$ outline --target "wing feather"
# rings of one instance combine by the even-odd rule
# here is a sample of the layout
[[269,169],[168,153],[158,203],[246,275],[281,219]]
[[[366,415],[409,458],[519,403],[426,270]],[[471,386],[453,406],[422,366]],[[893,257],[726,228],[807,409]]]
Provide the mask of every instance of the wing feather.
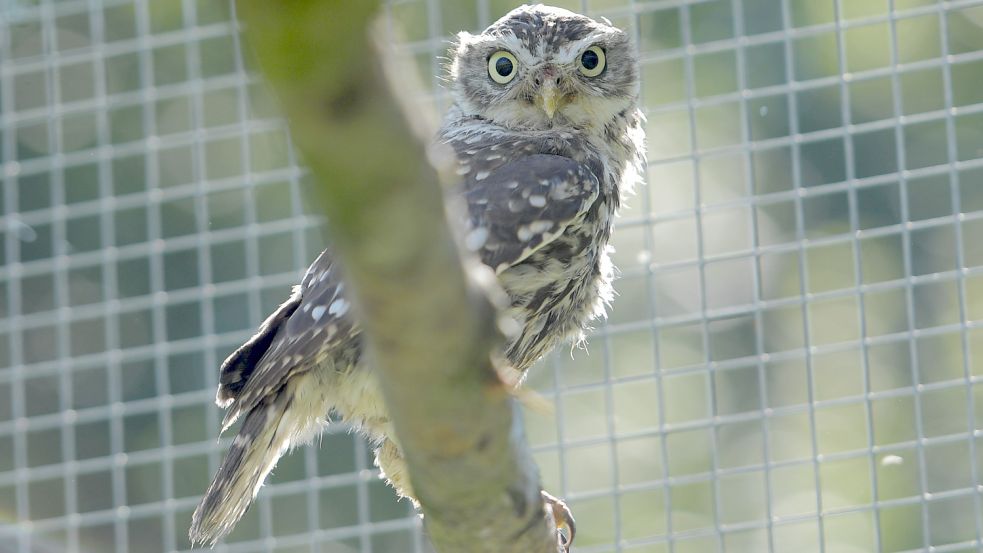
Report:
[[223,430],[231,426],[240,415],[251,410],[273,392],[286,384],[293,376],[309,370],[336,348],[356,339],[361,329],[350,314],[350,303],[345,294],[345,288],[341,278],[341,272],[333,261],[329,250],[324,250],[308,269],[301,284],[288,302],[294,307],[272,331],[274,335],[264,339],[269,346],[255,362],[255,366],[248,374],[223,421]]
[[267,352],[281,328],[293,312],[300,306],[301,300],[300,286],[294,288],[291,296],[261,324],[256,334],[232,353],[223,363],[220,370],[220,377],[219,386],[216,396],[216,403],[222,407],[226,407],[237,399],[242,389],[251,376],[260,360]]
[[465,183],[465,195],[468,207],[470,231],[465,240],[467,246],[478,253],[485,264],[494,269],[497,274],[521,262],[563,233],[566,227],[583,215],[596,200],[599,190],[598,179],[586,166],[566,157],[549,154],[532,154],[500,165],[490,170],[473,163]]
[[[533,153],[534,148],[528,144],[512,152],[522,155],[516,159],[505,156],[497,144],[458,152],[464,178],[464,195],[468,208],[469,230],[464,243],[480,255],[482,261],[499,273],[521,262],[562,234],[565,229],[590,209],[598,196],[599,184],[597,177],[588,167],[568,157],[557,155]],[[338,349],[359,339],[361,329],[352,316],[341,273],[332,258],[329,250],[325,250],[312,264],[290,298],[262,324],[256,335],[233,353],[222,366],[217,402],[230,408],[223,421],[223,430],[285,385],[294,376],[310,370],[324,359],[337,354]]]

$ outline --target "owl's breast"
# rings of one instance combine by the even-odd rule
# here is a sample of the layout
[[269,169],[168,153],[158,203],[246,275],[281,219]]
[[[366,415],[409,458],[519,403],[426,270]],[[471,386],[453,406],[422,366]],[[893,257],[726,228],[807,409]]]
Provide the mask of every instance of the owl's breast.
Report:
[[[479,220],[496,211],[495,203],[507,206],[497,212],[503,219],[497,222],[516,220],[518,228],[510,230],[500,225],[504,233],[514,233],[522,240],[523,225],[558,223],[563,209],[562,203],[550,209],[550,195],[523,195],[527,179],[544,178],[515,172],[523,159],[543,154],[568,158],[589,171],[597,179],[570,181],[577,186],[591,186],[591,203],[581,209],[573,220],[565,219],[561,231],[499,273],[499,281],[511,301],[507,312],[519,323],[521,331],[508,342],[506,353],[515,368],[523,371],[562,340],[581,337],[588,322],[602,313],[611,296],[612,267],[607,252],[614,214],[620,202],[620,182],[624,175],[628,157],[619,143],[608,144],[603,136],[571,131],[511,131],[492,126],[469,123],[467,127],[446,127],[441,136],[456,152],[472,216]],[[495,178],[505,170],[508,178]]]
[[510,298],[508,313],[521,325],[521,332],[509,341],[507,355],[517,369],[524,370],[562,340],[582,338],[583,330],[590,320],[603,314],[604,306],[611,298],[612,267],[608,258],[607,248],[612,212],[607,202],[601,201],[567,228],[562,234],[521,263],[510,268],[499,275],[499,282]]

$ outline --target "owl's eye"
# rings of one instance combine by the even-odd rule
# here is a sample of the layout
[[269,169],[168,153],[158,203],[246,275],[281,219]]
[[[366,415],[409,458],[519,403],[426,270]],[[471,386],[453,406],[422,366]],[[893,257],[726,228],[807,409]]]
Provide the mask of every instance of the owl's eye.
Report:
[[502,50],[496,52],[489,57],[488,64],[488,71],[491,78],[496,82],[501,84],[505,84],[511,81],[515,77],[517,70],[517,60],[510,52]]
[[600,75],[604,70],[606,63],[604,50],[600,47],[595,45],[588,48],[582,53],[578,61],[578,68],[581,73],[588,77],[594,77]]

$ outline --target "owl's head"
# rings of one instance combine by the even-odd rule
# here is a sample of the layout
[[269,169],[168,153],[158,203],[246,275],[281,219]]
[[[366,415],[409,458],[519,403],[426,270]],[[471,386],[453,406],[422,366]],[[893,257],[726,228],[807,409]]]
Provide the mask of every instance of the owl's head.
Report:
[[556,127],[602,128],[618,114],[635,106],[638,94],[638,75],[637,60],[628,35],[614,26],[560,8],[538,5],[525,5],[511,11],[477,36],[462,31],[452,52],[450,65],[451,89],[455,102],[465,114],[481,116],[507,128],[522,129],[544,129]]

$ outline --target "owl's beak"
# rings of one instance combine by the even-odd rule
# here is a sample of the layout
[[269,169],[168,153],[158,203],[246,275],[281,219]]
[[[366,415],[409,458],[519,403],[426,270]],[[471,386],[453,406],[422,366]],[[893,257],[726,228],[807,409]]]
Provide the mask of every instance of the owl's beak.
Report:
[[562,105],[564,95],[560,92],[555,84],[551,82],[543,85],[539,92],[538,96],[541,109],[543,109],[549,119],[553,118],[556,112]]
[[567,103],[567,95],[560,90],[560,81],[557,68],[551,65],[545,65],[536,75],[534,82],[538,89],[535,99],[536,105],[542,109],[546,114],[548,118],[552,120],[556,112]]

